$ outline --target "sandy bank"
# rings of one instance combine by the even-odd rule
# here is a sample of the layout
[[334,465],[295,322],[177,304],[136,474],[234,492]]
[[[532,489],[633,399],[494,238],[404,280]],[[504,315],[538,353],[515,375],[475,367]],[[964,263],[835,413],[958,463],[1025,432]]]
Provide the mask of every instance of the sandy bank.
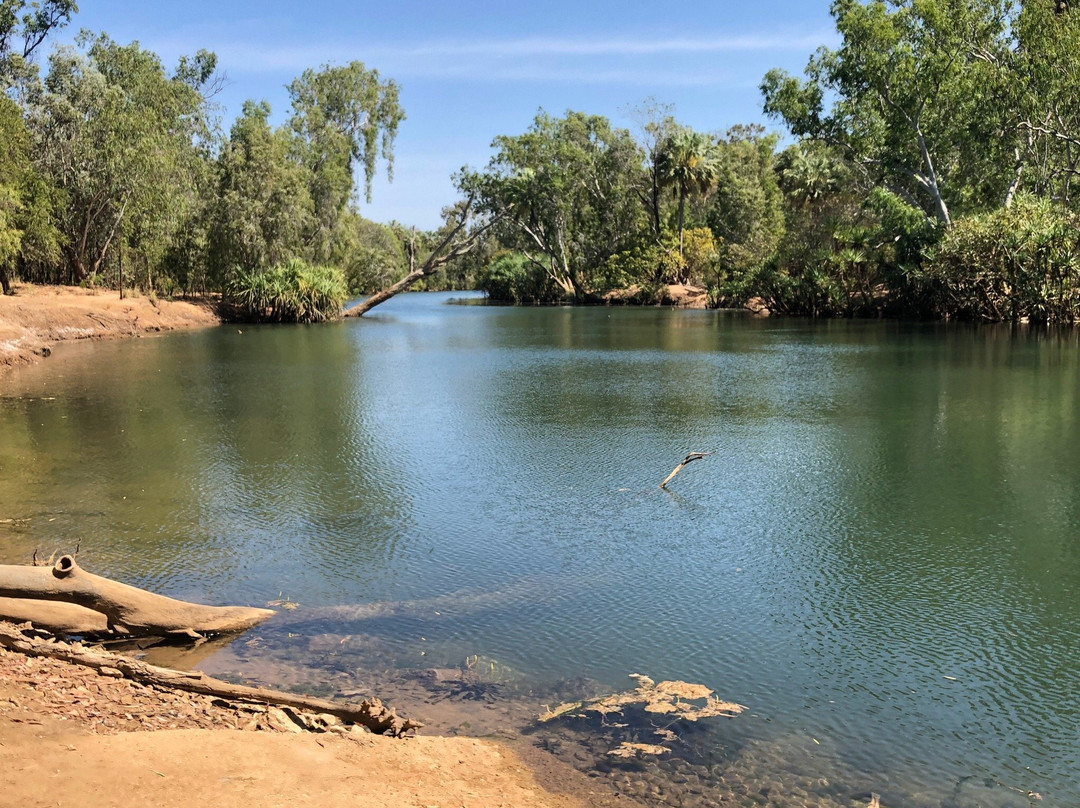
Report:
[[401,740],[360,733],[307,733],[264,708],[227,707],[208,697],[158,690],[54,660],[30,658],[0,648],[0,768],[4,773],[2,804],[29,808],[76,805],[86,808],[139,805],[232,808],[270,806],[305,806],[365,808],[388,805],[414,807],[506,806],[516,808],[580,808],[586,803],[544,790],[514,751],[490,742],[467,738],[420,737]]
[[0,372],[11,366],[37,361],[56,343],[64,340],[127,337],[186,328],[203,327],[218,324],[221,320],[208,304],[177,301],[151,300],[145,297],[120,299],[116,291],[90,290],[74,287],[37,286],[28,284],[16,284],[14,296],[0,296]]

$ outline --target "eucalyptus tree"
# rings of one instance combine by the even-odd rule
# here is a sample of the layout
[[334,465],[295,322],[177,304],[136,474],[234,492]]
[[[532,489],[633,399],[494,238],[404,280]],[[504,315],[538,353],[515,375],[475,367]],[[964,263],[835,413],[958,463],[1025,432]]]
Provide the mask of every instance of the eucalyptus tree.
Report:
[[28,121],[34,136],[35,157],[42,171],[61,190],[65,203],[57,208],[57,225],[64,238],[64,250],[71,279],[78,282],[101,270],[112,247],[134,221],[144,222],[143,240],[168,238],[160,227],[177,221],[175,212],[196,136],[194,129],[205,101],[197,86],[167,73],[156,55],[135,43],[121,46],[103,34],[96,37],[84,34],[78,38],[78,48],[62,47],[52,54],[44,82],[29,93]]
[[235,271],[268,268],[292,258],[305,257],[305,244],[318,225],[309,186],[309,172],[296,156],[295,136],[289,128],[272,128],[269,123],[270,107],[267,103],[247,101],[234,124],[218,158],[218,184],[217,197],[211,217],[210,250],[211,275],[220,283]]
[[292,106],[291,127],[300,159],[310,173],[309,188],[319,226],[311,237],[311,247],[319,260],[345,260],[342,239],[347,243],[349,234],[339,231],[338,226],[355,194],[355,172],[362,172],[365,200],[371,201],[373,181],[380,158],[385,163],[388,178],[393,179],[394,147],[398,127],[405,116],[399,104],[399,86],[392,80],[382,80],[377,70],[366,68],[362,62],[354,61],[345,66],[325,66],[318,70],[307,70],[288,86]]
[[60,235],[54,224],[54,211],[58,201],[55,189],[35,168],[31,159],[31,141],[20,108],[7,97],[0,96],[0,288],[5,295],[12,292],[11,283],[16,274],[25,274],[29,270],[51,265],[60,258]]
[[1011,28],[1016,40],[1015,49],[1010,62],[994,62],[1011,79],[1007,82],[1020,136],[1015,149],[1016,170],[1011,199],[1020,187],[1039,195],[1047,195],[1067,203],[1073,202],[1080,177],[1080,18],[1080,7],[1060,0],[1026,0]]
[[533,268],[549,276],[566,295],[580,301],[592,290],[606,261],[630,246],[641,232],[644,222],[635,191],[642,183],[642,154],[627,130],[612,128],[607,118],[569,111],[564,118],[554,118],[541,111],[527,131],[521,135],[496,137],[492,145],[496,152],[483,172],[465,172],[458,180],[464,193],[476,195],[481,210],[502,220],[497,234],[504,245],[522,252]]
[[637,137],[639,146],[644,156],[644,181],[638,189],[638,196],[648,212],[653,235],[658,243],[663,236],[662,195],[664,187],[661,171],[661,162],[664,144],[671,135],[680,128],[674,117],[674,107],[649,98],[639,106],[629,110],[637,126]]
[[63,27],[70,21],[71,15],[79,10],[73,0],[40,0],[28,3],[24,0],[0,0],[0,82],[6,92],[16,80],[25,76],[27,66],[34,54],[51,32]]
[[705,196],[714,188],[719,176],[718,150],[713,137],[682,126],[669,134],[662,142],[656,164],[656,170],[662,187],[671,188],[678,201],[678,211],[677,215],[680,255],[683,251],[683,235],[685,220],[685,205],[688,198],[695,193]]
[[[803,81],[777,69],[769,72],[762,83],[766,113],[783,120],[795,135],[819,139],[843,150],[872,180],[900,196],[946,227],[952,222],[951,205],[974,209],[1000,203],[1010,182],[1012,129],[1002,97],[1002,74],[994,64],[1008,59],[1012,2],[1004,0],[835,0],[831,8],[842,42],[837,50],[822,49],[810,61]],[[826,99],[834,100],[826,110]]]

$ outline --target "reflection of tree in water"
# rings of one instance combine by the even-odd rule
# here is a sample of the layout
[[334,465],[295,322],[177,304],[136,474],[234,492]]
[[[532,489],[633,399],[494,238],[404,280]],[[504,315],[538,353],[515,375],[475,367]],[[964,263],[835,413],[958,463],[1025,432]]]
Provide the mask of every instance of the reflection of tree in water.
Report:
[[[90,361],[62,363],[63,378],[49,378],[46,367],[30,369],[53,399],[16,402],[19,418],[7,418],[0,450],[19,464],[19,473],[6,476],[10,498],[25,501],[35,517],[22,550],[82,539],[83,553],[103,572],[167,591],[204,592],[203,598],[228,600],[249,589],[253,598],[287,582],[307,597],[335,589],[326,579],[335,576],[361,577],[386,561],[401,530],[408,499],[389,451],[382,451],[354,373],[362,360],[342,327],[214,330],[135,345],[99,346]],[[309,581],[296,576],[297,569],[309,571]],[[57,517],[35,518],[52,510]]]

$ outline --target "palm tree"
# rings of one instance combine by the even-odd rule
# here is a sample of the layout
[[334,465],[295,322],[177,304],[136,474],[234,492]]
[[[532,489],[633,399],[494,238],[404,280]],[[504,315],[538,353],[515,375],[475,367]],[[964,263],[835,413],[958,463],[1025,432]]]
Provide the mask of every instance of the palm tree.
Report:
[[679,200],[678,221],[680,252],[681,258],[683,249],[684,211],[686,198],[696,191],[705,195],[715,187],[719,176],[719,156],[718,147],[711,137],[688,128],[680,128],[666,138],[657,161],[657,170],[664,187],[671,187]]
[[814,149],[801,144],[784,155],[786,164],[780,171],[781,180],[787,191],[799,204],[806,205],[816,202],[837,190],[840,184],[836,171],[836,163],[829,155],[820,149]]

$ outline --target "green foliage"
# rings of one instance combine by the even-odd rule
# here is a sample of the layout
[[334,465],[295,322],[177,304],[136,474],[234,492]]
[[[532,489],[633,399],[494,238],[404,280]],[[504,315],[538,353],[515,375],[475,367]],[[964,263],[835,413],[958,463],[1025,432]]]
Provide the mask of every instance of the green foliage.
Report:
[[677,282],[683,272],[684,264],[678,253],[678,244],[674,237],[670,234],[659,243],[648,240],[639,242],[629,249],[620,252],[610,258],[605,267],[603,274],[603,285],[604,291],[635,286],[641,286],[651,290],[658,290],[663,285]]
[[720,271],[732,278],[740,278],[758,269],[773,256],[785,231],[783,199],[775,163],[776,135],[767,135],[759,128],[737,128],[728,133],[728,138],[719,145],[719,175],[716,190],[707,214],[707,221],[716,240]]
[[479,277],[478,288],[486,293],[492,301],[503,303],[524,304],[532,304],[556,302],[562,298],[563,292],[554,282],[543,265],[539,265],[521,253],[509,252],[498,257],[485,268]]
[[387,286],[403,277],[407,270],[407,261],[401,240],[393,227],[370,221],[354,213],[347,213],[342,227],[350,236],[339,262],[343,266],[350,294],[356,296],[371,293]]
[[354,164],[358,160],[363,167],[366,200],[370,202],[372,181],[380,154],[386,160],[389,179],[393,177],[393,146],[398,126],[405,116],[398,103],[398,89],[394,80],[380,81],[378,70],[369,70],[358,60],[344,66],[325,66],[319,71],[307,70],[288,87],[293,107],[292,127],[307,146],[315,179],[313,195],[319,205],[343,205],[351,195]]
[[293,158],[293,136],[288,129],[273,130],[268,123],[270,112],[269,104],[246,102],[241,115],[233,125],[229,139],[218,159],[218,184],[210,234],[210,261],[217,274],[232,266],[262,268],[276,265],[303,252],[306,237],[317,228],[314,206],[308,188],[308,174],[300,163]]
[[238,319],[255,321],[309,323],[340,318],[348,293],[344,275],[340,269],[310,265],[299,259],[292,259],[267,269],[259,268],[234,270],[226,285],[226,299],[235,309]]
[[930,253],[922,279],[928,286],[937,316],[977,320],[1070,323],[1080,321],[1080,216],[1058,203],[1021,194],[1011,207],[959,219]]
[[678,201],[677,225],[681,251],[685,221],[685,201],[694,194],[707,195],[715,186],[719,176],[718,148],[711,137],[684,127],[679,127],[671,132],[661,144],[656,168],[662,188],[670,188]]
[[157,260],[180,223],[191,163],[197,160],[195,141],[199,138],[205,100],[197,88],[167,74],[156,55],[134,44],[122,47],[105,36],[83,36],[78,39],[85,52],[65,47],[53,53],[45,81],[30,94],[28,119],[34,138],[35,156],[43,174],[64,194],[63,204],[57,208],[57,226],[64,238],[64,247],[71,279],[81,281],[102,270],[111,246],[124,237],[151,260]]
[[[785,121],[794,134],[818,139],[842,149],[845,155],[865,167],[875,183],[899,193],[946,226],[951,219],[950,205],[969,210],[1001,203],[1008,185],[1013,140],[1001,135],[1011,128],[1006,111],[998,101],[1005,84],[1000,66],[1009,59],[1010,3],[1005,0],[835,0],[831,8],[842,42],[837,50],[822,49],[809,63],[805,82],[778,71],[771,71],[762,82],[766,113]],[[825,98],[835,99],[831,109],[825,110]]]
[[66,25],[77,8],[73,0],[39,0],[29,3],[24,0],[0,0],[0,85],[5,91],[16,82],[28,78],[30,74],[30,62],[35,52],[43,43],[50,33]]
[[0,284],[6,294],[10,289],[10,284],[19,269],[30,263],[52,262],[59,258],[60,236],[53,224],[55,191],[34,168],[30,159],[30,137],[18,106],[8,98],[0,96]]
[[609,258],[632,245],[645,223],[636,192],[642,185],[642,155],[627,130],[613,129],[606,118],[571,112],[559,120],[541,112],[524,135],[497,137],[492,146],[497,150],[485,172],[463,174],[458,181],[462,192],[477,196],[481,209],[489,215],[502,217],[498,237],[505,246],[533,256],[534,263],[544,265],[553,282],[567,295],[581,301],[593,290]]

